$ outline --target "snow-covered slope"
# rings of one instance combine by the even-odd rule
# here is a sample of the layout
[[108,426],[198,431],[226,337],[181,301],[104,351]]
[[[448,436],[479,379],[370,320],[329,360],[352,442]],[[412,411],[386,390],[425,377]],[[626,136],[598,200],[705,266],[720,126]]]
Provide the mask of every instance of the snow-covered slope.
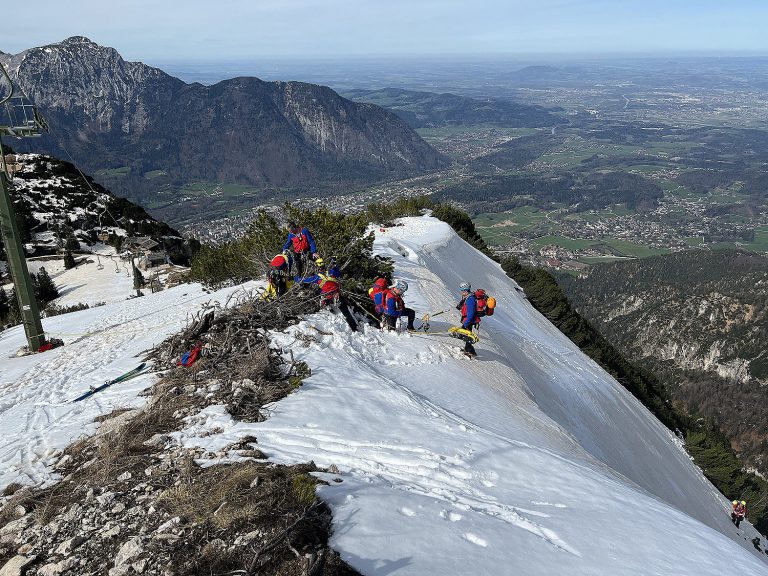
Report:
[[[397,274],[411,284],[405,300],[419,312],[451,311],[432,320],[433,331],[444,330],[453,318],[458,285],[464,279],[491,292],[498,300],[497,314],[482,321],[478,361],[462,357],[457,341],[438,335],[391,334],[367,328],[363,335],[350,333],[342,318],[323,312],[274,339],[314,369],[300,391],[277,404],[271,418],[260,424],[234,423],[222,408],[210,407],[189,421],[189,428],[176,436],[181,443],[217,449],[250,433],[258,437],[259,448],[279,462],[313,461],[320,466],[336,465],[342,472],[340,484],[334,474],[322,475],[330,483],[319,491],[334,509],[334,545],[346,560],[365,574],[387,575],[462,574],[586,574],[768,574],[765,558],[748,541],[757,534],[748,526],[737,532],[728,518],[727,503],[692,463],[674,437],[646,409],[530,306],[499,266],[463,242],[448,226],[432,218],[415,218],[377,235],[376,250],[395,259]],[[311,335],[318,341],[308,347],[297,346],[296,331]],[[208,436],[215,427],[225,432]]]
[[[497,265],[459,239],[447,225],[429,217],[404,219],[403,224],[377,233],[376,250],[395,259],[397,275],[411,284],[405,300],[421,314],[449,310],[433,318],[430,335],[384,333],[366,326],[361,333],[351,333],[342,318],[325,311],[274,337],[275,344],[311,365],[312,374],[298,391],[273,406],[269,420],[259,423],[234,422],[221,406],[211,406],[188,420],[188,427],[174,437],[182,444],[216,450],[249,435],[257,436],[259,449],[278,462],[314,461],[321,467],[337,466],[342,474],[320,474],[329,483],[319,491],[335,512],[332,544],[348,562],[367,575],[603,575],[768,574],[767,558],[749,543],[756,532],[746,524],[738,533],[729,521],[725,499],[706,481],[673,437],[652,415],[532,308]],[[105,392],[91,412],[54,406],[81,388],[132,366],[132,355],[181,325],[189,307],[206,299],[197,287],[180,287],[156,295],[46,320],[46,330],[74,330],[74,318],[88,338],[46,355],[0,361],[0,430],[0,485],[20,475],[39,480],[49,476],[44,459],[80,426],[88,432],[94,412],[136,402],[135,393],[147,382],[138,382]],[[441,333],[456,319],[457,285],[465,279],[491,292],[498,300],[497,314],[482,321],[478,360],[469,360],[460,353],[460,343]],[[22,344],[21,331],[0,333],[4,356]]]
[[[86,401],[73,404],[68,402],[86,391],[137,366],[143,353],[184,327],[188,318],[204,305],[223,304],[232,293],[244,290],[242,286],[209,294],[199,285],[182,285],[156,294],[125,300],[125,292],[122,301],[78,312],[43,319],[43,327],[48,338],[61,338],[67,345],[41,354],[19,357],[13,355],[26,343],[23,328],[19,326],[0,332],[0,494],[11,481],[34,485],[47,483],[54,478],[51,467],[59,458],[61,450],[82,435],[93,433],[97,427],[94,418],[120,408],[141,406],[145,400],[137,395],[155,380],[149,374],[107,389]],[[78,295],[83,292],[83,284],[71,287]]]

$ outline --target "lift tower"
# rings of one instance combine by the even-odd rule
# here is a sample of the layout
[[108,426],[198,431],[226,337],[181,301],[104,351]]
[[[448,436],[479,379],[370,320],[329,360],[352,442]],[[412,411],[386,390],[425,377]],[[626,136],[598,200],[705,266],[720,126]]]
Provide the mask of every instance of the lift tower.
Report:
[[38,307],[26,262],[23,245],[18,230],[14,208],[9,194],[10,182],[10,173],[18,168],[13,157],[6,157],[2,148],[2,136],[12,136],[18,138],[39,136],[47,129],[47,125],[28,98],[14,89],[13,82],[4,67],[0,63],[0,227],[9,265],[15,286],[15,289],[30,352],[37,352],[45,340]]

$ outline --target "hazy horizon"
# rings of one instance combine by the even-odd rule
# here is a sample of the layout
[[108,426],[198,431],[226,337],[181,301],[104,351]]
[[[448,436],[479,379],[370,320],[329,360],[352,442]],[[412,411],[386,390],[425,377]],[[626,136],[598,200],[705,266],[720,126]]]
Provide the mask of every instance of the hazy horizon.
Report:
[[382,3],[341,0],[287,0],[278,3],[261,0],[226,0],[218,3],[172,0],[160,3],[144,0],[116,0],[108,5],[99,0],[79,0],[69,3],[39,0],[33,18],[16,20],[3,33],[0,50],[14,54],[32,47],[59,42],[76,34],[116,49],[128,60],[147,62],[174,60],[212,61],[263,58],[365,58],[486,56],[497,54],[525,58],[562,55],[658,55],[703,54],[708,55],[765,54],[768,50],[761,27],[755,23],[768,21],[768,3],[755,0],[737,0],[728,4],[711,0],[653,0],[618,2],[614,0],[540,0],[534,4],[520,0],[421,0],[417,2],[398,0]]

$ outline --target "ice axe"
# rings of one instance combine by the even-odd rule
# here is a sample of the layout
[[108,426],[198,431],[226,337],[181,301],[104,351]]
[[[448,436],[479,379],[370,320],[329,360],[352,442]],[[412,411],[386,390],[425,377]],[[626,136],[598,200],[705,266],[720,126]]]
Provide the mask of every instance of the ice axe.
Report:
[[443,310],[430,315],[429,313],[424,314],[422,318],[421,317],[422,323],[421,328],[424,332],[428,332],[430,328],[430,324],[429,321],[431,317],[437,316],[449,311],[447,310]]

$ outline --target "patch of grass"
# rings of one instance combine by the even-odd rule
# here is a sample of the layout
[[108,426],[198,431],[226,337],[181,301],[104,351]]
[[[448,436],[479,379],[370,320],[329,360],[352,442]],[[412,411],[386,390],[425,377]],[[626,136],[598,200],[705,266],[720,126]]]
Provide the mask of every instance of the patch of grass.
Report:
[[316,497],[315,495],[317,480],[308,474],[299,474],[293,477],[292,486],[294,494],[298,501],[308,506],[314,502]]
[[96,170],[95,175],[100,177],[115,178],[119,178],[124,177],[130,175],[131,171],[130,167],[125,166],[111,169]]
[[292,372],[289,378],[289,383],[292,389],[298,389],[302,384],[304,379],[311,375],[311,370],[309,366],[306,362],[301,361],[295,363],[291,371]]
[[631,256],[639,258],[644,258],[656,255],[670,253],[670,250],[665,248],[651,248],[647,246],[638,244],[620,239],[606,239],[602,242],[616,251],[618,256]]
[[539,249],[544,246],[550,244],[559,246],[568,250],[577,250],[587,248],[595,244],[595,241],[591,240],[577,239],[568,238],[561,236],[554,236],[544,236],[537,238],[531,242],[531,246]]

